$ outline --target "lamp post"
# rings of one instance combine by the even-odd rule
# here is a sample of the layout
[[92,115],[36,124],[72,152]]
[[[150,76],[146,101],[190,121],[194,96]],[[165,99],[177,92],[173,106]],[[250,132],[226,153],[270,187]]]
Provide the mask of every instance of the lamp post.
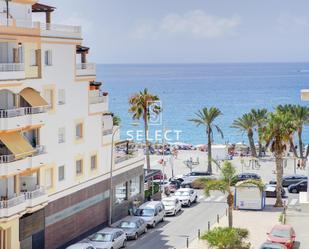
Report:
[[7,22],[7,26],[9,26],[9,0],[6,0],[6,8]]
[[114,137],[117,132],[120,129],[119,126],[113,131],[112,135],[111,148],[111,154],[110,171],[110,198],[109,207],[109,227],[112,223],[112,215],[113,197],[113,173],[114,157]]

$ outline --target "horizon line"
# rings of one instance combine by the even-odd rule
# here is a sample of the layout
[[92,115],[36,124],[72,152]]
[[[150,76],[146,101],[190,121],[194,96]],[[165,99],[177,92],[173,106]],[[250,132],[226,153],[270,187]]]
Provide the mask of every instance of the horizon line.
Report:
[[275,62],[277,61],[271,62],[263,62],[259,61],[261,62],[156,62],[152,63],[148,62],[130,62],[116,63],[100,62],[96,62],[96,64],[101,65],[197,65],[216,64],[309,64],[309,61],[304,61],[284,62]]

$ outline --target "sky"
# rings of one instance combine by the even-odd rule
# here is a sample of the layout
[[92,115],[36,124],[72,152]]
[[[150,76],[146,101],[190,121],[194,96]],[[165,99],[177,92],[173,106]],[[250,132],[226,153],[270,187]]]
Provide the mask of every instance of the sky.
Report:
[[57,7],[53,15],[53,23],[81,25],[83,30],[84,45],[91,47],[90,60],[97,63],[187,63],[254,62],[309,62],[309,0],[151,0],[40,0],[40,2]]

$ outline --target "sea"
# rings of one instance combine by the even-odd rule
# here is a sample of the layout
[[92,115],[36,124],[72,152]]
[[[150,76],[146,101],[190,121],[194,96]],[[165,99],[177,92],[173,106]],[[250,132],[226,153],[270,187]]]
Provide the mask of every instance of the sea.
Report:
[[[194,144],[205,144],[207,140],[204,126],[198,127],[188,119],[194,118],[196,112],[204,107],[216,106],[224,113],[214,122],[223,130],[224,138],[214,131],[213,143],[235,143],[242,142],[247,143],[247,135],[230,127],[234,120],[254,108],[266,108],[271,112],[278,104],[299,104],[309,106],[309,102],[302,102],[300,96],[301,89],[309,88],[309,63],[259,63],[225,64],[119,64],[115,65],[101,64],[97,66],[97,80],[103,82],[102,90],[109,93],[110,111],[114,113],[121,118],[121,139],[132,139],[139,141],[143,139],[143,123],[132,119],[132,114],[128,112],[129,107],[128,100],[133,94],[147,88],[150,92],[159,96],[162,113],[159,118],[152,123],[148,136],[152,142],[162,142],[162,136],[165,141],[170,143],[179,142]],[[309,128],[306,127],[303,135],[305,143],[309,143]]]

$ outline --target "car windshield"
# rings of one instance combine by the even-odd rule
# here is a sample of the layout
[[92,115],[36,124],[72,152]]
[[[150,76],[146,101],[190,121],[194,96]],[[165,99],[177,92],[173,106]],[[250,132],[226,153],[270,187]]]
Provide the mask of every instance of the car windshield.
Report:
[[189,192],[187,191],[177,191],[175,194],[175,196],[189,196]]
[[119,227],[122,228],[136,228],[137,227],[135,222],[124,221],[120,223]]
[[163,200],[164,207],[165,206],[175,206],[175,201],[171,200]]
[[278,229],[274,229],[271,231],[271,235],[277,237],[283,238],[287,238],[290,237],[289,231],[288,230]]
[[137,209],[135,213],[136,216],[150,217],[154,216],[154,210],[152,209]]
[[102,233],[96,233],[92,235],[89,238],[89,240],[96,242],[111,242],[112,240],[112,234]]

